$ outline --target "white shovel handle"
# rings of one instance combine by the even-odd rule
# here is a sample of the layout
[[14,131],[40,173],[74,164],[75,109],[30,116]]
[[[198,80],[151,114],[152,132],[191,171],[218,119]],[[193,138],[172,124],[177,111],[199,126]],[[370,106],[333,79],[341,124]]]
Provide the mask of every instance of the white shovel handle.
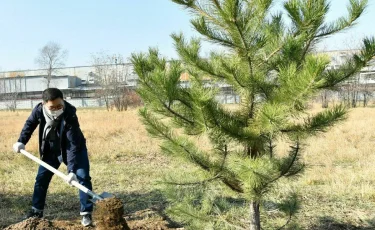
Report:
[[[22,150],[21,148],[20,152],[24,155],[37,163],[41,165],[64,180],[65,181],[67,181],[67,175],[66,175],[60,171],[54,168],[45,162],[36,157],[25,150]],[[73,186],[86,193],[88,193],[90,190],[84,186],[80,184],[76,181],[72,181],[71,183]]]

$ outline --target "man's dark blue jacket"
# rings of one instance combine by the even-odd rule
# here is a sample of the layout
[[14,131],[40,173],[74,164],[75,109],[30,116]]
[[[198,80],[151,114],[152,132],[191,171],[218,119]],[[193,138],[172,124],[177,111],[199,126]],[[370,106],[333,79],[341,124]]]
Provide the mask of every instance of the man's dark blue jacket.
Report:
[[[78,118],[76,114],[76,108],[72,105],[65,101],[64,111],[62,115],[62,119],[61,124],[63,126],[61,129],[60,138],[61,154],[62,152],[63,161],[67,166],[68,172],[76,172],[76,155],[81,153],[83,150],[87,150],[86,141],[82,132],[79,125]],[[39,103],[33,110],[31,114],[28,118],[23,128],[18,141],[26,145],[31,137],[32,134],[39,124],[39,150],[41,159],[43,160],[47,153],[43,153],[41,148],[42,142],[42,137],[46,121],[44,117],[42,109],[43,105],[42,103]]]

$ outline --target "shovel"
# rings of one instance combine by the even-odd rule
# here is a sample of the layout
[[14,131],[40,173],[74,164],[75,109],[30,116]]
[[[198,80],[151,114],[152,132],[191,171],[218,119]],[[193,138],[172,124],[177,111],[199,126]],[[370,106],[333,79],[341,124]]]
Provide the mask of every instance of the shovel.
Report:
[[[77,188],[91,197],[90,201],[94,202],[105,199],[106,198],[114,197],[112,194],[105,192],[99,195],[90,190],[76,181],[72,181],[71,184],[72,185]],[[56,169],[51,166],[33,155],[28,152],[24,150],[20,150],[21,153],[32,160],[41,165],[50,171],[66,181],[67,181],[67,175]]]

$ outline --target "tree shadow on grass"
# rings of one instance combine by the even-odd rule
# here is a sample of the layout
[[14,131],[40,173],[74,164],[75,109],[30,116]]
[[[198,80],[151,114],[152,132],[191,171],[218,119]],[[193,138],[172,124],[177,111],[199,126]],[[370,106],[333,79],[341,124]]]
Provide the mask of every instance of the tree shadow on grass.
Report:
[[354,224],[350,223],[346,223],[340,222],[331,217],[327,216],[319,218],[319,219],[317,224],[313,224],[312,226],[307,229],[312,230],[328,230],[326,229],[333,230],[374,230],[375,228],[375,219],[363,221],[363,225],[362,223],[361,226]]

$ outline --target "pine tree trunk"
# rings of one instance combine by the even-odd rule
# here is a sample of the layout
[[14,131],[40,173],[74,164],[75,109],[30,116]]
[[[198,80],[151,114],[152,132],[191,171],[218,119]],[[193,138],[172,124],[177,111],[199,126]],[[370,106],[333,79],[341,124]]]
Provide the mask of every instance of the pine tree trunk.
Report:
[[245,157],[246,156],[247,156],[251,158],[252,159],[256,159],[259,155],[259,149],[260,149],[258,145],[256,144],[255,144],[251,146],[250,145],[246,145],[244,148]]
[[255,201],[252,201],[250,204],[250,230],[259,230],[261,229],[260,224],[260,217],[259,202]]
[[258,146],[255,145],[251,147],[250,152],[250,156],[252,159],[256,159],[258,157],[259,153],[259,151]]

